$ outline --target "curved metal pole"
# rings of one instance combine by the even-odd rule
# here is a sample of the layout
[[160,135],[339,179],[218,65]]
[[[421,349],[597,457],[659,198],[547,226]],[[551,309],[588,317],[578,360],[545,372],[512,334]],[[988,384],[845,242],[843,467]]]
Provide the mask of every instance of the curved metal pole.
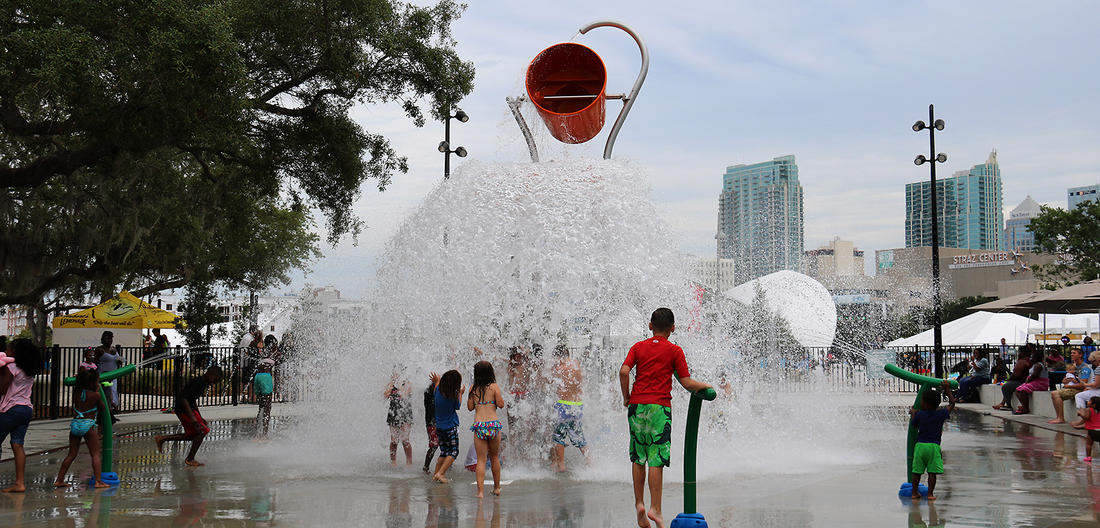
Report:
[[617,118],[610,132],[604,151],[603,158],[610,159],[613,147],[619,131],[639,92],[648,72],[649,58],[647,48],[640,36],[628,27],[621,23],[609,20],[601,20],[590,23],[579,30],[579,34],[585,34],[589,31],[599,27],[615,27],[628,33],[638,44],[642,58],[640,71],[630,93],[623,98],[624,106]]
[[526,141],[532,162],[539,162],[537,147],[531,132],[525,121],[520,110],[521,105],[526,99],[525,95],[514,98],[506,97],[506,101],[513,115],[517,122]]

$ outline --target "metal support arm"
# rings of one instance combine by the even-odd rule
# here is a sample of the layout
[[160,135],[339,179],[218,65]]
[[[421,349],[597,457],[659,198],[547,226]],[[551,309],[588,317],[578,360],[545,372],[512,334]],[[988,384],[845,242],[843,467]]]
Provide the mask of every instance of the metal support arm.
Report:
[[614,27],[622,30],[629,34],[638,44],[641,55],[641,64],[640,71],[628,96],[623,97],[624,106],[616,120],[609,135],[604,151],[603,158],[610,159],[613,147],[625,119],[636,99],[642,85],[647,75],[649,66],[649,57],[646,45],[639,35],[624,24],[609,20],[600,20],[591,23],[580,29],[580,34],[584,34],[593,29],[600,27]]

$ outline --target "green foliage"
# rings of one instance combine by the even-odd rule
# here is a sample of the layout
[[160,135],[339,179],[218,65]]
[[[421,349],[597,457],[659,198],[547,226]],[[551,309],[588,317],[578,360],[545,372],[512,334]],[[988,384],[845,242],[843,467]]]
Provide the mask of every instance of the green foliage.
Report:
[[177,323],[177,329],[182,332],[189,347],[209,346],[211,339],[219,337],[224,333],[224,329],[219,329],[217,335],[211,330],[211,326],[222,322],[224,318],[215,304],[217,297],[215,289],[209,282],[201,281],[193,281],[186,286],[184,299],[180,306],[186,326]]
[[1081,202],[1074,210],[1065,210],[1043,206],[1040,215],[1030,221],[1029,228],[1035,236],[1036,246],[1038,251],[1059,256],[1053,264],[1035,266],[1036,275],[1043,280],[1045,286],[1052,287],[1100,278],[1100,206],[1100,202],[1093,200]]
[[287,280],[288,270],[303,267],[318,253],[310,210],[324,216],[330,243],[361,227],[351,208],[363,184],[372,179],[380,190],[408,166],[383,136],[369,132],[349,115],[354,104],[399,104],[417,126],[425,122],[421,102],[437,118],[472,89],[473,67],[457,57],[449,29],[463,8],[448,0],[424,8],[385,0],[345,0],[274,2],[255,0],[75,0],[6,3],[0,25],[0,220],[6,227],[0,235],[0,304],[36,304],[47,296],[111,295],[121,286],[148,293],[198,280],[258,290]]

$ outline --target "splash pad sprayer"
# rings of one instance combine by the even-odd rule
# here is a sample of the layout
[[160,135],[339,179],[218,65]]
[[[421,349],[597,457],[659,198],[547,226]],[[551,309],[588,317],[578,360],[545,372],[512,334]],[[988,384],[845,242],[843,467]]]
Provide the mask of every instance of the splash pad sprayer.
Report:
[[533,136],[520,111],[521,105],[528,100],[532,103],[551,134],[559,141],[570,144],[584,143],[595,137],[604,127],[606,99],[617,99],[623,101],[623,106],[609,134],[603,153],[603,159],[609,159],[620,129],[638,94],[648,72],[649,56],[644,41],[631,29],[617,21],[601,20],[589,24],[579,30],[580,36],[597,27],[615,27],[628,33],[638,45],[641,55],[640,71],[629,94],[606,94],[607,72],[601,57],[585,45],[572,42],[559,43],[546,48],[533,59],[527,70],[525,82],[527,94],[505,99],[525,138],[532,162],[540,161]]
[[[912,408],[919,410],[923,394],[929,389],[942,386],[944,380],[934,377],[926,376],[905,370],[893,364],[885,364],[884,371],[903,380],[918,384],[919,388]],[[906,476],[905,481],[899,488],[899,498],[908,499],[912,497],[912,484],[911,480],[913,458],[917,435],[917,430],[910,420],[908,428]],[[921,484],[917,489],[922,498],[928,495],[927,485]],[[957,381],[949,380],[950,387],[955,390],[958,386]]]
[[[105,483],[115,487],[121,482],[117,473],[113,471],[113,422],[109,402],[103,390],[103,384],[132,373],[136,371],[137,365],[132,364],[101,374],[99,378],[101,383],[99,389],[100,398],[104,403],[104,411],[98,415],[102,434],[101,459],[101,480]],[[73,386],[76,380],[75,376],[64,378],[64,385]],[[90,481],[90,485],[95,485],[94,475]]]
[[716,391],[711,387],[692,393],[690,399],[685,433],[684,464],[684,512],[678,514],[670,524],[670,528],[707,528],[707,523],[702,514],[697,512],[696,499],[696,469],[698,429],[702,400],[713,401],[716,397]]

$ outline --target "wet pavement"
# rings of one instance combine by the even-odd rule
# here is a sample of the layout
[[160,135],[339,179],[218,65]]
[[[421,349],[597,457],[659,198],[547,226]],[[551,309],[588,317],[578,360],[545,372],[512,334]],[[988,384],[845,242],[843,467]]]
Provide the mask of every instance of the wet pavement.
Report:
[[[81,485],[72,490],[54,491],[49,488],[63,452],[31,457],[28,464],[28,494],[0,496],[0,527],[34,526],[245,526],[528,527],[635,526],[627,463],[610,460],[562,477],[542,470],[505,470],[504,479],[511,479],[500,498],[475,499],[472,474],[460,468],[451,471],[452,485],[433,484],[415,468],[390,468],[379,450],[361,447],[362,457],[351,458],[322,443],[254,442],[253,419],[215,421],[198,458],[208,466],[190,470],[181,465],[185,444],[168,448],[163,456],[153,449],[152,435],[176,429],[164,425],[133,431],[117,439],[116,467],[124,483],[114,491],[94,492]],[[854,428],[850,434],[874,440],[864,444],[868,455],[850,463],[840,460],[802,472],[785,469],[780,474],[763,470],[743,471],[735,463],[719,476],[701,467],[698,504],[711,527],[856,526],[1097,526],[1100,513],[1100,468],[1082,462],[1085,444],[1083,438],[962,411],[949,423],[943,439],[946,472],[937,488],[938,501],[914,505],[897,497],[897,488],[904,479],[904,411],[899,407],[886,418]],[[683,509],[679,456],[666,474],[665,512],[668,519]],[[71,473],[85,479],[90,473],[87,456],[80,456]],[[0,463],[0,486],[11,481],[12,464]],[[775,452],[775,458],[798,458],[797,452]]]

